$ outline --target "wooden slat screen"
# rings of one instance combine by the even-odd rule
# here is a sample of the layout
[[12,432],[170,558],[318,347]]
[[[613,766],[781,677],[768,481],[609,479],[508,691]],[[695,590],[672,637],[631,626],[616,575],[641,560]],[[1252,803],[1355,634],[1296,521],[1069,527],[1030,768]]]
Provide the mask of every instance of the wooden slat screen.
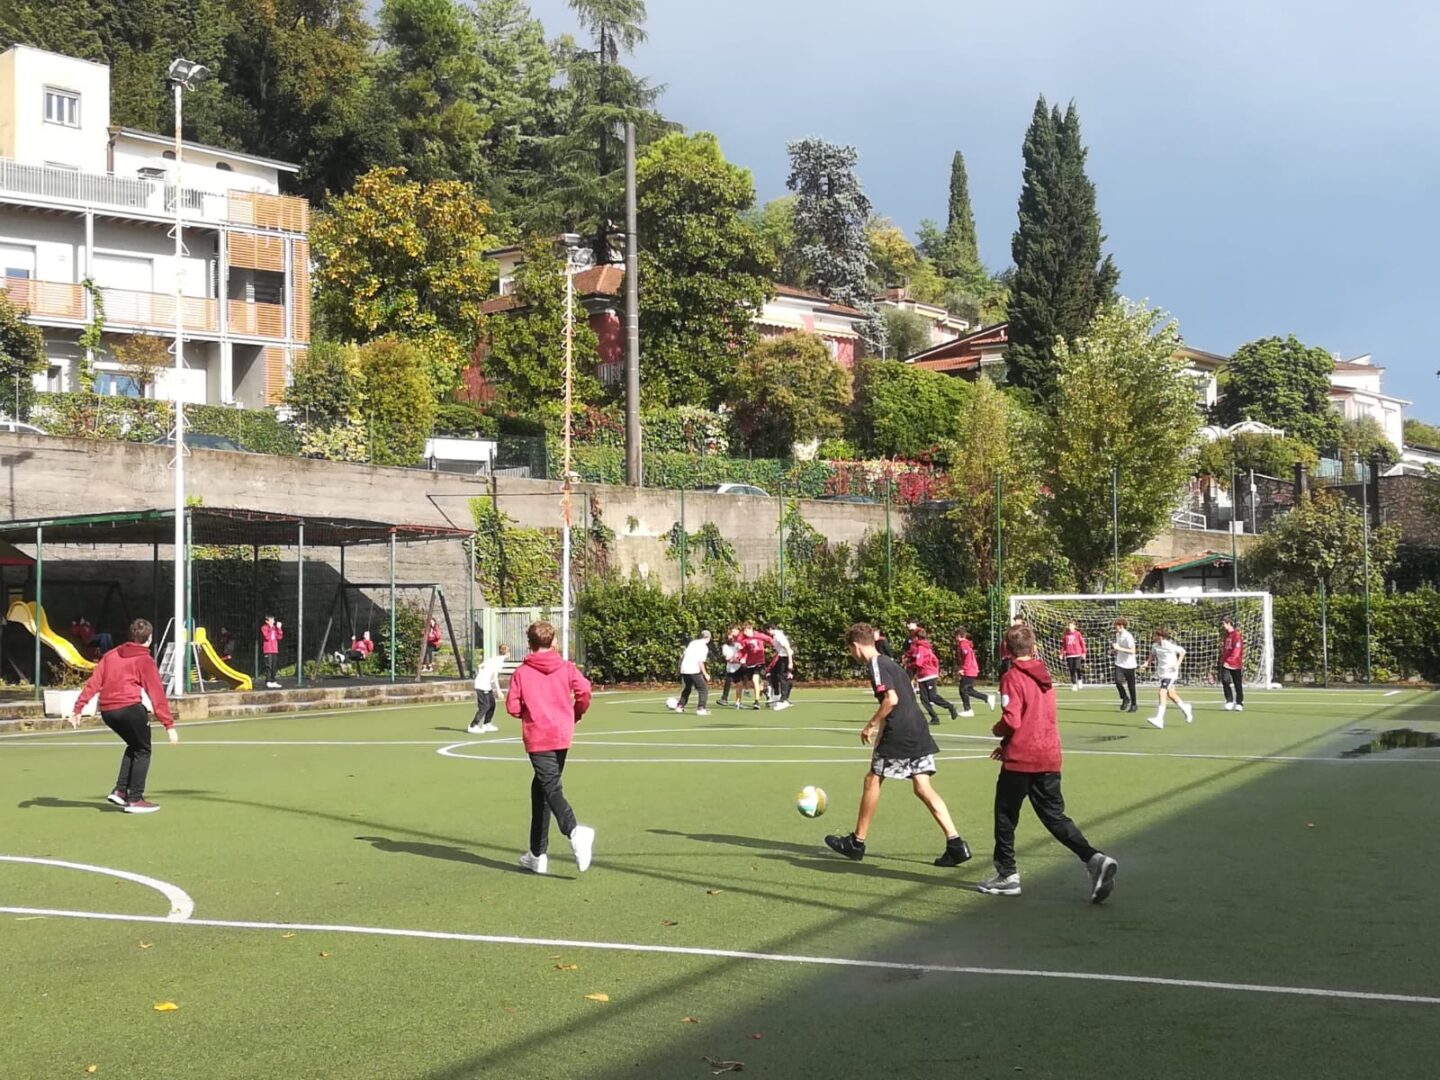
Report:
[[261,236],[247,233],[231,232],[228,238],[228,258],[229,266],[276,272],[285,272],[284,241],[281,237]]
[[308,243],[304,240],[297,239],[292,242],[292,266],[291,287],[294,305],[293,320],[293,336],[296,341],[308,341],[310,336],[311,314],[311,285]]
[[287,382],[287,362],[286,351],[284,346],[265,346],[262,352],[265,375],[265,399],[267,406],[283,404]]

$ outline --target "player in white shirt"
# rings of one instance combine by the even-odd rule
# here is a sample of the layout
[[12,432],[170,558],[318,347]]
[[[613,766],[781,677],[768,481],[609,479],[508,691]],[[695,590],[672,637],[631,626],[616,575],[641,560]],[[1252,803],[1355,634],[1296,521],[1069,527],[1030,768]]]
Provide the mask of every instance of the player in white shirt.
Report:
[[671,707],[674,712],[683,713],[693,688],[698,696],[697,716],[708,716],[708,674],[706,667],[711,639],[711,633],[706,629],[695,639],[689,642],[682,655],[679,668],[683,686],[679,697]]
[[772,623],[766,628],[772,639],[772,647],[776,654],[770,670],[770,698],[772,710],[782,710],[791,707],[790,694],[793,688],[795,669],[795,651],[784,631]]
[[476,714],[466,731],[473,734],[498,732],[499,728],[492,721],[497,702],[503,695],[500,685],[499,678],[510,651],[508,645],[501,644],[495,654],[484,661],[477,672],[474,680],[477,702]]
[[1193,709],[1180,698],[1174,687],[1179,678],[1180,668],[1187,651],[1174,641],[1168,628],[1162,627],[1155,631],[1150,657],[1141,667],[1146,667],[1153,663],[1159,684],[1157,714],[1146,718],[1149,724],[1158,729],[1163,729],[1167,702],[1175,703],[1189,724],[1193,721]]
[[1137,712],[1136,681],[1136,671],[1138,663],[1137,646],[1134,636],[1128,629],[1128,622],[1124,617],[1116,619],[1113,625],[1114,635],[1111,647],[1114,657],[1114,681],[1120,697],[1120,710],[1126,712]]

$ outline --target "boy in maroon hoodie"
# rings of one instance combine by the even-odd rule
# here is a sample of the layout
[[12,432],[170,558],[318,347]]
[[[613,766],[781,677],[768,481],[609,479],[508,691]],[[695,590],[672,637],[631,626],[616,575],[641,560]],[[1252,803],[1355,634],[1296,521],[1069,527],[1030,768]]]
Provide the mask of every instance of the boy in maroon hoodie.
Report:
[[555,630],[551,623],[539,620],[526,628],[530,652],[512,676],[506,700],[507,712],[522,721],[522,738],[534,771],[531,790],[532,816],[529,849],[519,858],[520,866],[542,875],[548,871],[547,847],[552,813],[558,820],[562,834],[570,840],[579,871],[585,871],[591,863],[595,829],[577,824],[575,814],[564,796],[561,778],[575,728],[591,703],[591,685],[576,667],[554,649]]
[[69,721],[72,727],[78,728],[82,710],[98,693],[101,718],[126,744],[115,788],[105,798],[128,813],[149,813],[159,810],[159,806],[145,800],[144,795],[151,754],[149,711],[142,702],[142,693],[149,697],[156,715],[167,730],[170,744],[178,743],[178,736],[156,665],[149,651],[153,631],[149,621],[136,618],[129,627],[130,641],[106,653],[99,662],[78,697]]
[[1033,629],[1023,625],[1009,627],[1004,637],[1013,661],[999,683],[1004,711],[992,732],[1002,740],[991,756],[1003,764],[996,785],[994,810],[995,824],[994,876],[978,885],[980,891],[994,895],[1020,895],[1021,887],[1014,851],[1014,836],[1021,807],[1027,798],[1048,831],[1086,864],[1090,881],[1090,900],[1100,904],[1111,894],[1118,862],[1091,846],[1066,812],[1061,787],[1062,752],[1057,723],[1055,693],[1046,664],[1037,658]]

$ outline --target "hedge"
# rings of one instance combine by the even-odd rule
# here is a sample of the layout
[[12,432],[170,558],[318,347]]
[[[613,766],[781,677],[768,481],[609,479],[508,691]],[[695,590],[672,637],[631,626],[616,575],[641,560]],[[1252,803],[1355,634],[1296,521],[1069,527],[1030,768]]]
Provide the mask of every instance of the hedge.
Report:
[[[113,439],[135,442],[149,442],[169,434],[174,421],[170,402],[147,399],[77,393],[43,394],[32,411],[32,421],[50,434],[86,438]],[[295,457],[299,453],[294,433],[269,410],[253,410],[203,405],[186,406],[187,427],[194,433],[228,437],[246,451]]]
[[[1408,593],[1371,595],[1371,663],[1374,682],[1417,677],[1427,681],[1440,681],[1440,592],[1427,588]],[[1274,602],[1276,677],[1319,677],[1322,671],[1319,594],[1276,595]],[[1327,599],[1330,680],[1363,679],[1365,659],[1365,612],[1363,595],[1341,594]]]

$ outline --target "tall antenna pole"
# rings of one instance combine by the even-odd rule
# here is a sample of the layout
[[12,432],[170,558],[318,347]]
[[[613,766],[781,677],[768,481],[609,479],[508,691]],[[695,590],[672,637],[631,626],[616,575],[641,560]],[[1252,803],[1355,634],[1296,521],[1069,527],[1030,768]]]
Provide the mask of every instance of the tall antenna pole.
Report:
[[174,658],[170,695],[177,697],[183,695],[188,679],[188,628],[186,620],[187,557],[185,519],[185,460],[183,276],[182,111],[184,81],[176,77],[173,81],[174,105],[174,139],[175,177],[173,191],[175,217],[174,234],[174,289],[175,293],[174,366],[174,569],[172,654]]
[[573,413],[574,261],[571,248],[567,245],[565,256],[564,381],[563,396],[564,419],[563,470],[561,502],[562,508],[562,656],[568,660],[570,655],[571,591],[571,527],[572,519],[571,496]]
[[636,135],[634,122],[626,122],[626,221],[627,227],[625,284],[626,296],[626,326],[627,348],[625,369],[626,387],[626,480],[629,487],[643,486],[642,435],[640,423],[640,343],[638,297],[638,257],[636,155]]

